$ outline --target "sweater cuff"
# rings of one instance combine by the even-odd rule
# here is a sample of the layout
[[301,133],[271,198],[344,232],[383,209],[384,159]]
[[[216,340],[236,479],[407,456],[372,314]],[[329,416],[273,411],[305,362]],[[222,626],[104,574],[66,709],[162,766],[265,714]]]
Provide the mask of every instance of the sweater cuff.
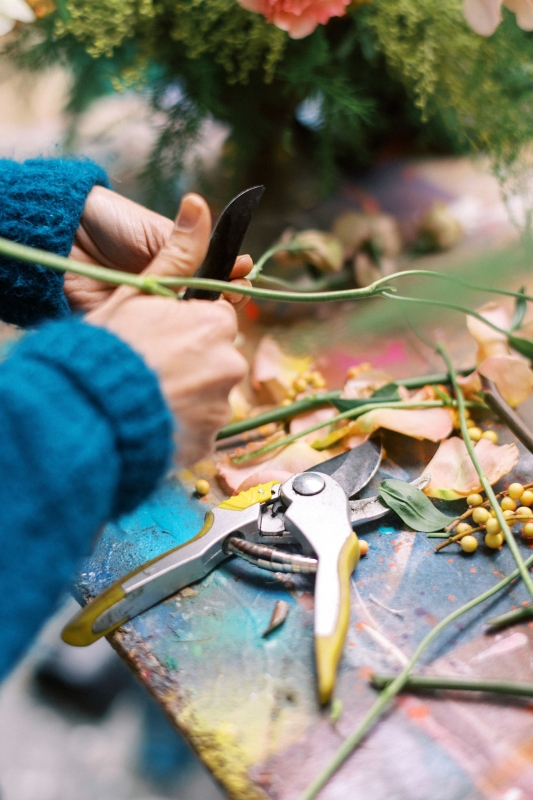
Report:
[[[20,163],[0,159],[0,236],[25,245],[46,250],[65,257],[69,255],[88,194],[95,185],[110,186],[104,170],[89,160],[40,159]],[[46,319],[56,319],[69,315],[70,311],[63,290],[63,276],[39,265],[32,265],[0,257],[0,318],[6,322],[25,327],[36,324]]]
[[16,348],[17,355],[32,358],[41,362],[52,363],[66,374],[81,394],[108,419],[115,438],[115,445],[121,461],[121,471],[112,511],[113,517],[131,511],[151,493],[170,465],[173,448],[173,420],[159,387],[157,376],[127,344],[105,329],[87,324],[75,317],[68,320],[45,324],[34,334],[26,336]]

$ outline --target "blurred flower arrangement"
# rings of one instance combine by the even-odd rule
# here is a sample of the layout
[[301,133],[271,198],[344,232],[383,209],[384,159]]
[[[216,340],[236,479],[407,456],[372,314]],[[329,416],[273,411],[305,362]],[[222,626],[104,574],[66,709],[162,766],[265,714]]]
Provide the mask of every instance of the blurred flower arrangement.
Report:
[[38,18],[32,25],[20,24],[2,42],[3,52],[36,69],[57,60],[69,66],[74,76],[70,110],[79,111],[100,94],[124,87],[140,87],[151,93],[153,104],[164,119],[147,171],[154,177],[179,171],[185,148],[198,136],[203,122],[210,117],[230,127],[224,154],[226,170],[240,186],[245,179],[263,180],[304,159],[322,177],[323,187],[330,187],[338,166],[349,168],[368,165],[383,146],[431,152],[488,151],[501,170],[514,161],[531,135],[531,45],[529,4],[524,0],[466,0],[466,23],[461,0],[442,0],[436,14],[433,0],[149,0],[0,0],[0,33],[6,33],[16,19],[29,24],[33,7]]

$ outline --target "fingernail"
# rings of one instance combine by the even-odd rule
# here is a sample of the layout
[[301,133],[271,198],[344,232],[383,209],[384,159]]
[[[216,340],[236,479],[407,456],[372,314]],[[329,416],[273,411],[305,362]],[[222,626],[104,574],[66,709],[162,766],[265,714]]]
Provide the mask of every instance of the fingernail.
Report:
[[202,211],[201,207],[192,199],[184,198],[182,202],[176,224],[176,229],[184,231],[190,231],[195,228],[200,218]]

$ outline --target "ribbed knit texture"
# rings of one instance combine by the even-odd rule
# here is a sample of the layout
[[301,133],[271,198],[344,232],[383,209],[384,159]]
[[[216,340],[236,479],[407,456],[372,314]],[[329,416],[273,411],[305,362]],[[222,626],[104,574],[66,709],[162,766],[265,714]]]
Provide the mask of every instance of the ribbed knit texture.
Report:
[[[62,256],[69,255],[87,196],[93,185],[109,186],[106,172],[90,161],[32,159],[21,164],[0,159],[0,236],[27,245],[47,250]],[[0,319],[26,328],[46,319],[55,319],[68,315],[69,309],[63,290],[63,276],[45,268],[0,258]]]
[[169,462],[172,448],[172,421],[154,375],[128,346],[109,332],[72,319],[47,324],[22,340],[0,367],[0,585],[3,593],[0,608],[0,679],[29,642],[72,577],[77,560],[90,549],[92,539],[103,524],[115,515],[132,509],[152,491]]

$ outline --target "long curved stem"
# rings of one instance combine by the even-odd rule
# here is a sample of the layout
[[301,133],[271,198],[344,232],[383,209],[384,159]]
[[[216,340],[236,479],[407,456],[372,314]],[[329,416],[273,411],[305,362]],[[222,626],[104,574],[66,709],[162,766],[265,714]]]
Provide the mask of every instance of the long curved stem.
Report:
[[533,302],[533,296],[528,295],[515,291],[477,285],[451,274],[444,273],[428,270],[418,270],[407,270],[395,273],[379,280],[375,282],[374,286],[378,286],[384,283],[411,276],[421,276],[434,278],[461,285],[472,290],[477,291],[514,297],[521,298]]
[[[491,597],[506,586],[520,574],[517,569],[493,587],[462,606],[447,616],[432,629],[421,642],[403,669],[381,693],[376,701],[356,729],[343,743],[327,767],[310,785],[298,800],[313,800],[322,788],[354,750],[368,732],[377,721],[391,700],[403,689],[413,667],[422,654],[445,627],[473,608]],[[530,556],[525,563],[526,568],[533,562],[533,556]]]

